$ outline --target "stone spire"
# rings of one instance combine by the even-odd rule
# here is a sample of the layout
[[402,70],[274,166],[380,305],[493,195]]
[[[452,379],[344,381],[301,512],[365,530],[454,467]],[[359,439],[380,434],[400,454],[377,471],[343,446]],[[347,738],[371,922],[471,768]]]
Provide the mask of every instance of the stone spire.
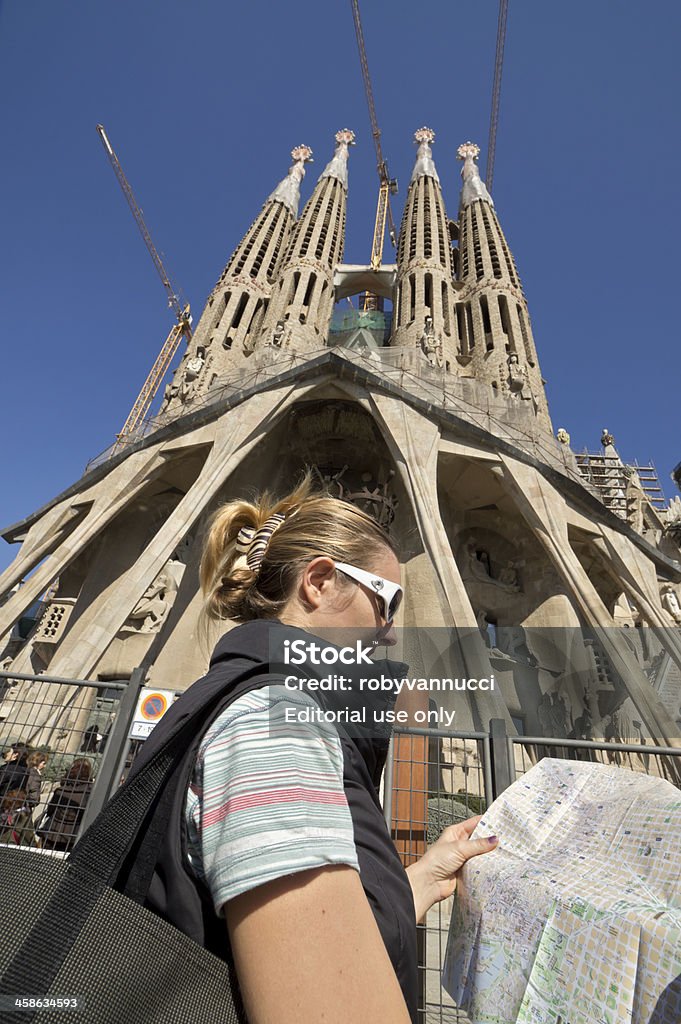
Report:
[[456,306],[457,362],[463,374],[487,382],[496,394],[506,394],[541,420],[548,429],[552,430],[526,302],[515,263],[500,225],[491,196],[482,181],[476,161],[480,151],[476,143],[466,142],[458,148],[457,154],[463,165],[461,174],[463,182],[459,212],[458,278],[461,283]]
[[341,261],[344,243],[347,189],[347,167],[349,147],[354,144],[354,132],[344,129],[335,134],[336,146],[334,155],[321,174],[294,230],[255,345],[259,348],[273,347],[287,350],[312,351],[325,347],[334,302],[333,273],[335,265]]
[[292,150],[293,163],[288,173],[266,200],[261,211],[239,244],[209,297],[191,342],[166,391],[162,411],[180,414],[237,367],[244,359],[244,347],[259,328],[293,228],[298,208],[301,182],[305,174],[305,164],[312,161],[312,149],[302,144]]
[[312,162],[312,152],[310,148],[303,145],[292,150],[291,155],[294,161],[286,176],[268,198],[267,203],[274,202],[280,202],[289,209],[295,219],[297,218],[300,195],[300,187],[305,174],[305,162]]
[[448,222],[441,189],[431,150],[436,134],[429,128],[424,127],[415,132],[414,138],[418,148],[401,225],[397,256],[396,305],[393,336],[390,341],[391,346],[407,346],[419,351],[419,358],[441,367],[453,363],[455,356],[453,313],[454,307],[451,248],[448,230]]

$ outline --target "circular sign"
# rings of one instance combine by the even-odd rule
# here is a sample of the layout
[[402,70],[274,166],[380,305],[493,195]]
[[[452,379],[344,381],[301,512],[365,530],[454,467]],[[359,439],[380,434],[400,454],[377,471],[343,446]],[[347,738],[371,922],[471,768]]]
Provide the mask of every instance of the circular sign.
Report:
[[143,718],[148,721],[155,721],[162,717],[168,706],[168,701],[164,694],[160,693],[151,693],[145,697],[140,706],[140,713]]

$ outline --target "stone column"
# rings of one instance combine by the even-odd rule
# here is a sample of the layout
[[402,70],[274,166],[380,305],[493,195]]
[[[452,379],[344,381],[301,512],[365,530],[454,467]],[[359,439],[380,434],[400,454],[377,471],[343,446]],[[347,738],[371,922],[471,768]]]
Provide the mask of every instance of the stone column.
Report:
[[[0,608],[0,636],[6,633],[18,619],[45,591],[54,580],[113,519],[132,502],[138,493],[148,484],[150,474],[158,460],[158,447],[132,454],[89,490],[73,499],[80,505],[85,501],[93,501],[93,506],[83,522],[56,549],[7,603]],[[22,671],[17,662],[13,667],[18,671]]]
[[[463,670],[471,678],[489,677],[492,672],[484,642],[478,628],[477,620],[457,566],[440,513],[437,492],[437,471],[439,431],[436,425],[399,400],[376,392],[372,396],[376,419],[401,474],[410,499],[422,542],[441,587],[444,604],[449,609],[451,628],[463,631],[463,635],[455,635],[456,645],[450,661],[458,670],[452,674],[461,676]],[[515,730],[499,691],[479,691],[470,705],[472,715],[470,725],[487,729],[490,718],[505,718],[509,734]]]
[[615,623],[571,547],[567,533],[566,501],[537,470],[502,454],[506,484],[524,518],[546,551],[552,563],[564,582],[586,622],[593,629],[625,687],[652,735],[664,744],[681,746],[676,736],[678,729],[653,689],[628,646],[616,634]]

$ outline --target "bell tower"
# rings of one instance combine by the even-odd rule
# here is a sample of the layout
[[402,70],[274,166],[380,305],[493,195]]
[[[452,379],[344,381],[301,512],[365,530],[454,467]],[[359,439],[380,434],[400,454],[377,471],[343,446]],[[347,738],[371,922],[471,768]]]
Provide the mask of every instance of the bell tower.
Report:
[[178,414],[195,398],[204,394],[214,386],[219,379],[241,363],[261,325],[298,212],[300,186],[305,174],[305,164],[312,161],[312,149],[302,144],[291,151],[293,162],[287,175],[268,197],[258,215],[235,250],[209,297],[189,347],[166,390],[162,411]]
[[415,132],[414,139],[418,146],[417,156],[410,183],[399,236],[397,257],[396,304],[393,335],[389,345],[396,347],[422,347],[425,354],[442,366],[447,362],[453,367],[456,353],[453,330],[454,296],[452,260],[447,217],[439,177],[433,160],[431,147],[436,135],[430,128],[424,127]]
[[526,302],[514,260],[500,225],[492,199],[481,179],[476,161],[480,151],[476,144],[467,142],[458,147],[458,159],[463,161],[459,219],[459,276],[462,286],[457,296],[456,312],[459,343],[457,362],[461,368],[469,367],[468,374],[490,384],[495,391],[512,397],[527,407],[548,430],[552,428]]
[[325,347],[334,303],[333,274],[335,266],[342,261],[345,232],[349,147],[354,144],[354,131],[344,129],[336,133],[336,149],[333,157],[324,170],[296,226],[257,341],[258,346],[274,345],[281,349],[294,349],[299,353]]

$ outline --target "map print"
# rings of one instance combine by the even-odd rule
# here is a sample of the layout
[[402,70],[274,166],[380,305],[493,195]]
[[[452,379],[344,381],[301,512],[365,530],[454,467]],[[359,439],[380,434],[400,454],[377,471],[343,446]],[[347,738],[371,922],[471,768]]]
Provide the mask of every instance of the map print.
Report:
[[500,841],[495,853],[469,861],[457,889],[443,973],[443,987],[476,1024],[681,1024],[681,793],[669,782],[614,766],[544,758],[497,799],[479,823],[473,837],[496,834]]

